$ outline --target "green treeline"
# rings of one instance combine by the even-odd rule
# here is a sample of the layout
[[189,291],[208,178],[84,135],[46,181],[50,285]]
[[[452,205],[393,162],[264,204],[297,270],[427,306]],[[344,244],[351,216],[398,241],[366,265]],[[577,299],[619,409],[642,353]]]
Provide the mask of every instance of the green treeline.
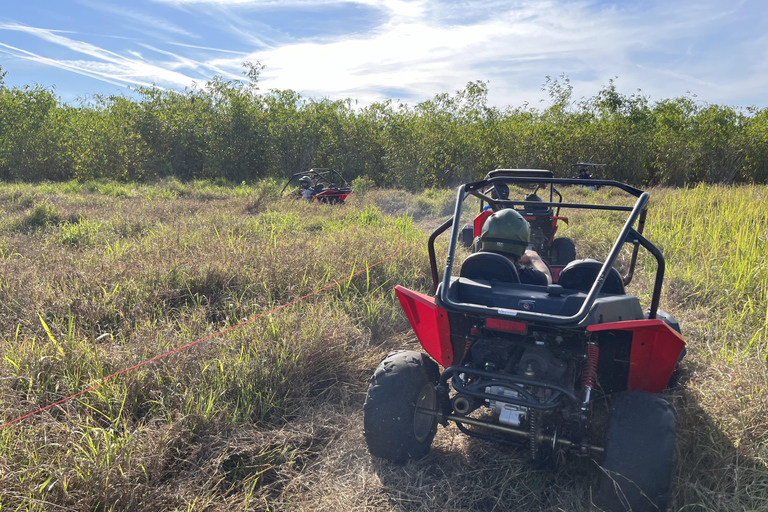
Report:
[[568,78],[547,79],[545,86],[551,101],[543,109],[529,106],[501,109],[487,105],[487,84],[473,81],[455,95],[441,94],[414,107],[389,100],[359,109],[352,100],[307,99],[293,91],[258,91],[259,65],[247,64],[244,81],[216,80],[181,93],[157,88],[138,88],[133,96],[98,96],[74,106],[60,102],[52,90],[41,86],[7,87],[0,69],[0,180],[12,181],[113,179],[140,182],[176,176],[179,180],[216,179],[238,182],[273,177],[280,178],[313,167],[333,167],[349,179],[362,175],[378,185],[415,189],[433,186],[447,186],[478,178],[494,168],[546,168],[565,178],[575,174],[571,164],[582,160],[607,164],[603,176],[640,185],[684,185],[688,183],[768,182],[768,109],[742,109],[701,103],[687,96],[652,103],[640,93],[628,96],[618,92],[612,81],[594,97],[575,102]]

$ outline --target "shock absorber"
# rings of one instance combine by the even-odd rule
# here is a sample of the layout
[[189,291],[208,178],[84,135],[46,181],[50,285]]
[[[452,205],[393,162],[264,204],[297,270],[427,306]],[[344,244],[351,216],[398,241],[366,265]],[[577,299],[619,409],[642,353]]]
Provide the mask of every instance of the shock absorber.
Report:
[[586,345],[586,356],[583,363],[582,372],[582,385],[584,389],[584,399],[583,406],[586,407],[590,400],[591,391],[595,386],[597,378],[597,370],[599,355],[599,346],[593,341],[588,341]]
[[538,453],[538,432],[540,420],[540,412],[535,409],[529,409],[529,448],[531,461],[535,461]]

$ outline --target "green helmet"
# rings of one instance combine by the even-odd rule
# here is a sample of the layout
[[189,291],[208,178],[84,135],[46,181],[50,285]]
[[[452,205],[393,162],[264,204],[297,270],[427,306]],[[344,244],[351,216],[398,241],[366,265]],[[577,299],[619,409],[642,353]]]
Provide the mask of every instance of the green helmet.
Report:
[[310,177],[305,175],[306,176],[303,176],[299,179],[299,183],[307,183],[307,184],[311,183],[311,179]]
[[530,239],[530,227],[527,221],[514,209],[508,208],[493,213],[484,223],[479,240],[479,250],[484,251],[495,252],[512,255],[518,258],[523,255]]

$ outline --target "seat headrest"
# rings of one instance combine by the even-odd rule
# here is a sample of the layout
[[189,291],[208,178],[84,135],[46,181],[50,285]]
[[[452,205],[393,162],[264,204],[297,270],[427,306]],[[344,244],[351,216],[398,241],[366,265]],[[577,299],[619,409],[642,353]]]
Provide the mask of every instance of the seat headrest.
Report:
[[[593,259],[572,260],[561,272],[558,279],[558,284],[564,288],[586,292],[590,290],[595,281],[603,263]],[[602,288],[601,293],[616,294],[625,294],[625,289],[622,276],[615,268],[611,268],[605,281]]]
[[471,279],[493,280],[511,283],[519,283],[519,277],[515,265],[506,257],[497,253],[485,252],[478,252],[470,255],[465,259],[461,267],[460,276]]

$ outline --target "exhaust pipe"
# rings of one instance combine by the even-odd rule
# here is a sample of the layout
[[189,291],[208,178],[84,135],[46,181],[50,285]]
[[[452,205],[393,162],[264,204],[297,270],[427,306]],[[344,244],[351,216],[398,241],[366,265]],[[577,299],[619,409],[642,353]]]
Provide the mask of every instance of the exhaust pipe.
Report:
[[455,396],[452,400],[452,407],[455,413],[462,416],[469,414],[475,410],[478,406],[472,398],[460,394]]

